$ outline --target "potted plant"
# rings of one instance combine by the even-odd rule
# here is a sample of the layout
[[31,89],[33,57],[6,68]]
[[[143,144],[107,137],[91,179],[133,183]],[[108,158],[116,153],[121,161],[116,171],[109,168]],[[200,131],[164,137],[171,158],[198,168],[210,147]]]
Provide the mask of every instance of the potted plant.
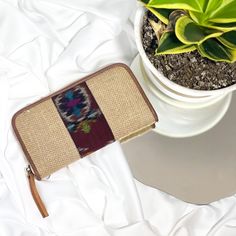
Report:
[[190,111],[197,103],[198,108],[200,104],[207,108],[207,104],[212,105],[224,98],[236,89],[236,0],[142,0],[142,5],[138,10],[136,15],[135,24],[136,43],[143,63],[145,72],[153,85],[166,95],[178,102],[188,103]]

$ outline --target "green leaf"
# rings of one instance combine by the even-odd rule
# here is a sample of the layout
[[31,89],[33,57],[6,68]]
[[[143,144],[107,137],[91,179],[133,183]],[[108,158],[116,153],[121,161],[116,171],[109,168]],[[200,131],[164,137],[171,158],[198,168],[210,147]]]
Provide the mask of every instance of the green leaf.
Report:
[[210,20],[211,22],[220,23],[229,23],[236,22],[236,1],[234,0],[223,0],[221,4],[216,11],[212,12],[210,16]]
[[175,27],[175,32],[178,39],[183,43],[188,45],[195,44],[200,44],[204,41],[210,38],[217,37],[223,34],[224,33],[215,29],[210,29],[206,27],[201,26],[196,23],[191,19],[187,16],[181,16],[177,21]]
[[207,12],[211,13],[217,10],[222,4],[222,2],[225,0],[208,0],[207,3],[207,7],[206,5],[205,12],[209,13]]
[[201,23],[202,22],[204,18],[204,14],[199,12],[189,11],[189,14],[192,20],[197,23]]
[[169,21],[169,17],[170,13],[174,10],[168,9],[155,9],[151,7],[146,6],[146,8],[152,12],[155,16],[165,24],[167,25]]
[[193,51],[197,48],[193,45],[186,45],[179,41],[174,32],[165,32],[162,36],[159,42],[159,45],[156,51],[156,55],[167,54],[175,54],[187,52]]
[[217,38],[219,41],[227,47],[233,49],[235,49],[236,51],[236,31],[231,31],[229,32],[228,32]]
[[203,0],[201,4],[202,8],[202,12],[190,11],[189,12],[190,17],[197,23],[202,24],[200,25],[205,25],[205,21],[206,23],[209,19],[210,14],[216,10],[221,4],[223,0]]
[[198,46],[198,50],[201,55],[215,61],[234,62],[236,59],[236,50],[231,49],[227,47],[217,40],[215,39],[209,39],[205,41],[202,44]]
[[228,32],[234,30],[236,30],[236,22],[232,23],[212,23],[210,21],[208,25],[207,23],[207,27],[210,28],[219,30],[223,32]]
[[[199,0],[199,3],[201,7],[202,11],[202,12],[206,12],[205,11],[208,5],[211,0]],[[216,0],[212,0],[214,1]]]
[[148,4],[149,0],[140,0],[140,2],[145,3],[143,4]]
[[204,1],[202,0],[177,0],[179,1],[173,0],[150,0],[148,4],[147,5],[148,7],[159,8],[176,9],[182,9],[186,10],[197,11],[202,12],[202,8],[200,3],[198,3]]

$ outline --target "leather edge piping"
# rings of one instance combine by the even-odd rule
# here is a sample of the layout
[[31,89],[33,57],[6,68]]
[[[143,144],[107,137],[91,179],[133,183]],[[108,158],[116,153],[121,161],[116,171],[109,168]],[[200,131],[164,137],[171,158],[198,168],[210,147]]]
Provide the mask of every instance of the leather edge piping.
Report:
[[16,121],[17,117],[26,110],[27,110],[47,100],[52,98],[52,97],[57,95],[81,83],[85,82],[91,78],[100,74],[112,68],[117,67],[123,67],[130,75],[135,84],[149,108],[156,122],[158,121],[158,117],[154,109],[143,90],[132,71],[131,70],[126,64],[122,63],[114,63],[99,70],[74,82],[51,94],[43,98],[42,98],[35,102],[21,109],[14,114],[11,121],[14,132],[22,147],[24,153],[27,159],[32,167],[35,174],[37,180],[41,180],[42,179],[33,162],[30,155],[27,150],[25,145],[21,137],[17,128]]
[[129,73],[135,84],[142,96],[150,110],[153,115],[155,121],[158,122],[158,118],[157,114],[154,109],[152,105],[147,97],[145,93],[135,76],[130,68],[125,64],[121,63],[117,63],[114,65],[118,65],[124,68]]
[[37,180],[41,180],[42,179],[36,167],[33,162],[29,153],[27,150],[27,149],[20,135],[16,125],[16,120],[19,114],[20,115],[24,110],[21,109],[20,111],[22,112],[18,113],[18,112],[13,115],[11,123],[12,123],[12,126],[15,134],[18,140],[22,147],[22,149],[33,170],[36,178]]

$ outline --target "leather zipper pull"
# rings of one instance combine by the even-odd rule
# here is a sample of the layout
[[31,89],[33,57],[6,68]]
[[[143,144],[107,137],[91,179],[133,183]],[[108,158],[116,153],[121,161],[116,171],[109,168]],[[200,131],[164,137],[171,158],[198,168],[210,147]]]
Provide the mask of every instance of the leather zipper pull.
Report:
[[50,216],[49,215],[43,202],[37,190],[37,188],[35,182],[35,176],[33,172],[32,171],[30,166],[29,165],[26,169],[28,177],[31,193],[34,200],[43,218],[48,217],[46,216]]

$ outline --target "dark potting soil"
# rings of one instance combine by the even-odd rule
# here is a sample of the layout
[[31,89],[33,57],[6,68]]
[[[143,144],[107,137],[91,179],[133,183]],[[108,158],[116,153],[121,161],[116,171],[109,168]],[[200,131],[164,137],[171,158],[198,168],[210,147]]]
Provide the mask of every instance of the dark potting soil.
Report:
[[197,50],[192,52],[187,53],[155,56],[155,50],[157,47],[157,38],[154,32],[148,19],[152,19],[158,22],[158,19],[150,12],[146,12],[148,13],[144,16],[143,33],[143,46],[148,58],[151,62],[159,71],[163,73],[165,77],[174,82],[185,87],[194,89],[199,90],[213,90],[223,88],[231,85],[236,83],[236,63],[216,62],[203,57],[199,54]]

